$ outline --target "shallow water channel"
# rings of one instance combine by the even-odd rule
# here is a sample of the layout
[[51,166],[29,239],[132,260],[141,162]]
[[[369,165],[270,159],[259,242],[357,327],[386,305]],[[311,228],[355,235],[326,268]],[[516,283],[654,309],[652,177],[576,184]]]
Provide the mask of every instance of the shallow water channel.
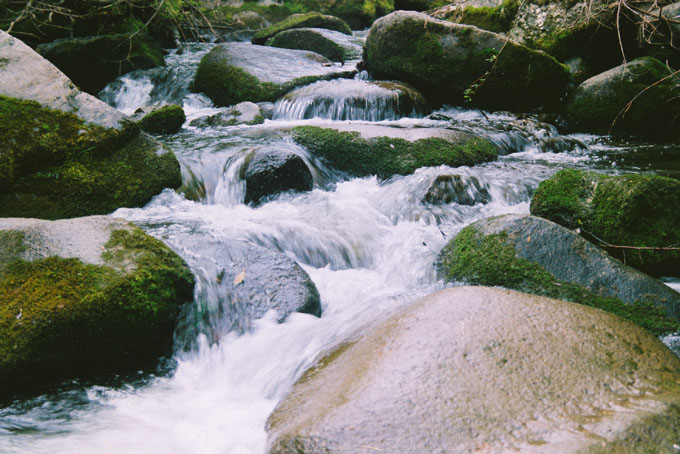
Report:
[[[274,119],[257,126],[189,127],[190,120],[219,112],[205,97],[189,93],[188,87],[199,59],[211,46],[194,43],[168,56],[168,68],[133,72],[106,88],[101,97],[125,112],[164,101],[183,103],[189,119],[180,133],[158,138],[175,151],[182,165],[185,184],[181,191],[166,190],[141,209],[120,209],[111,215],[131,220],[178,252],[191,266],[198,279],[195,301],[186,308],[176,335],[176,354],[165,372],[129,378],[104,386],[69,384],[64,391],[16,402],[0,410],[0,453],[145,453],[260,454],[266,451],[265,421],[276,404],[319,353],[338,343],[351,332],[444,285],[437,281],[433,264],[438,251],[465,225],[484,217],[506,213],[528,213],[530,197],[540,181],[566,167],[612,172],[651,172],[679,175],[680,147],[638,143],[616,143],[605,137],[586,135],[561,136],[554,127],[535,118],[446,107],[431,113],[415,103],[404,109],[385,89],[370,85],[364,73],[354,80],[321,82],[274,105]],[[417,128],[447,128],[483,134],[501,146],[505,154],[497,161],[470,168],[422,168],[413,174],[380,181],[374,177],[350,178],[332,169],[292,141],[283,129],[302,124],[324,125],[362,122],[405,129],[404,134],[417,133]],[[321,294],[323,317],[295,313],[279,324],[274,313],[253,321],[230,302],[227,286],[221,284],[221,242],[238,238],[288,254],[308,272]],[[281,195],[256,208],[244,205],[244,183],[239,173],[247,150],[264,145],[283,147],[300,155],[314,172],[314,188],[312,192]],[[476,178],[491,196],[488,202],[470,206],[454,204],[432,206],[423,202],[424,194],[437,175],[456,173],[466,180]]]

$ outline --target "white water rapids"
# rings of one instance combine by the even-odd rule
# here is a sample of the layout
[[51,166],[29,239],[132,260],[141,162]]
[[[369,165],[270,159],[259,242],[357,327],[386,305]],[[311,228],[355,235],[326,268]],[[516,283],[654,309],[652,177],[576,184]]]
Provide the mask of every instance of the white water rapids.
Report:
[[[263,454],[266,450],[265,421],[278,401],[320,353],[341,341],[351,332],[444,285],[436,280],[433,263],[440,249],[464,226],[480,218],[509,212],[528,213],[530,197],[539,182],[563,167],[594,168],[611,172],[648,170],[617,162],[626,149],[589,135],[564,138],[574,146],[560,153],[540,152],[546,138],[560,138],[555,129],[537,124],[521,127],[522,120],[506,114],[484,115],[477,111],[442,109],[429,119],[404,119],[379,123],[407,127],[461,127],[484,132],[511,153],[495,162],[471,168],[422,168],[412,175],[380,181],[373,177],[345,179],[279,133],[280,127],[301,124],[324,125],[338,120],[269,120],[258,126],[233,126],[203,129],[186,126],[180,133],[160,139],[174,150],[182,164],[185,182],[192,180],[205,188],[205,195],[192,201],[184,194],[166,189],[144,208],[118,210],[112,214],[132,221],[173,248],[186,259],[198,276],[209,276],[198,257],[215,258],[209,243],[233,239],[247,240],[286,253],[304,267],[320,291],[323,317],[294,313],[280,325],[272,313],[255,323],[246,334],[228,333],[214,343],[204,334],[178,330],[176,343],[190,347],[175,354],[176,368],[158,376],[146,376],[114,386],[78,386],[0,408],[0,453],[91,454]],[[183,102],[191,119],[218,111],[197,94],[188,96],[188,82],[206,46],[196,46],[168,56],[169,68],[131,73],[109,87],[103,95],[107,101],[127,111],[162,101]],[[284,194],[255,209],[243,204],[243,183],[237,175],[244,151],[263,144],[273,144],[295,150],[314,168],[315,189],[308,193]],[[491,197],[489,204],[428,206],[421,201],[431,182],[442,172],[476,178],[487,187]],[[212,295],[220,289],[206,277],[200,284]]]

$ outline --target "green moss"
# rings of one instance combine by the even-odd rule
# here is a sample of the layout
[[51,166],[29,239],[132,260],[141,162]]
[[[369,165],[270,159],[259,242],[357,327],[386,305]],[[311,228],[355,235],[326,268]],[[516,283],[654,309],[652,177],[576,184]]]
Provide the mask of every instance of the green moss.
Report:
[[[109,260],[115,267],[84,264],[80,260],[51,257],[31,262],[13,260],[0,277],[0,383],[9,390],[18,390],[32,385],[68,377],[87,378],[102,372],[136,370],[170,350],[174,326],[181,304],[192,298],[193,278],[183,261],[161,243],[136,229],[114,231],[106,246]],[[128,263],[126,271],[120,268],[120,259]]]
[[348,23],[351,28],[357,30],[369,27],[374,20],[384,15],[388,14],[394,10],[394,0],[324,0],[320,1],[314,0],[286,0],[286,5],[295,6],[305,11],[316,11],[341,18]]
[[[587,239],[599,244],[599,239],[618,246],[657,247],[676,245],[680,243],[680,181],[655,175],[636,175],[608,176],[595,173],[572,170],[562,170],[540,184],[531,202],[531,214],[551,220],[572,229],[578,227],[582,228]],[[605,248],[607,252],[628,264],[653,275],[680,275],[680,253],[673,251],[624,250],[615,248]]]
[[146,132],[158,134],[167,134],[176,133],[181,127],[186,120],[186,116],[181,106],[175,105],[168,105],[155,110],[146,115],[143,119],[138,122],[139,127]]
[[467,136],[455,144],[439,138],[428,138],[411,142],[406,140],[381,137],[363,140],[357,132],[345,132],[317,127],[301,126],[293,129],[293,137],[296,142],[327,161],[335,168],[357,176],[376,175],[382,179],[397,174],[403,175],[412,173],[420,167],[444,165],[455,167],[463,165],[472,165],[496,159],[499,152],[490,141],[474,136]]
[[627,319],[647,329],[657,335],[678,331],[680,327],[680,322],[669,317],[663,309],[647,302],[639,301],[632,304],[626,304],[615,298],[598,295],[577,284],[560,281],[538,264],[518,256],[513,246],[508,243],[504,234],[482,236],[474,227],[467,226],[442,250],[438,266],[440,274],[446,281],[464,281],[474,285],[499,286],[519,291],[568,301],[602,309]]
[[8,263],[15,260],[26,250],[26,246],[24,244],[24,239],[25,235],[24,232],[15,230],[0,230],[0,273],[2,273]]
[[257,32],[252,39],[252,44],[264,44],[270,38],[282,31],[297,28],[325,28],[331,30],[335,30],[350,35],[352,33],[350,27],[343,21],[337,17],[327,16],[317,12],[310,12],[305,14],[295,14],[290,16],[283,20]]
[[473,25],[483,29],[499,33],[508,32],[513,22],[519,6],[517,0],[505,0],[502,4],[496,7],[479,7],[467,6],[453,16],[446,19],[457,23]]
[[0,168],[7,169],[0,197],[0,216],[34,217],[50,219],[108,213],[122,206],[142,206],[165,187],[178,187],[181,183],[179,164],[171,151],[157,156],[158,145],[138,132],[137,127],[130,124],[119,130],[85,124],[74,115],[44,108],[38,104],[0,96],[0,116],[7,121],[0,122]]

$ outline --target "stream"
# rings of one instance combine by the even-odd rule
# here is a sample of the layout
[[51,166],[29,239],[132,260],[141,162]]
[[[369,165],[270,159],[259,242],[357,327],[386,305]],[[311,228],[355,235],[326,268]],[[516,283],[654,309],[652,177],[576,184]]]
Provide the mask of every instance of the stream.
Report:
[[[212,47],[208,44],[187,44],[167,57],[168,67],[130,73],[106,87],[100,97],[126,113],[161,102],[182,103],[189,118],[180,133],[158,138],[174,151],[182,166],[184,185],[180,191],[165,190],[143,208],[119,209],[111,215],[128,219],[170,246],[188,262],[197,277],[196,300],[187,307],[175,335],[176,351],[168,366],[151,375],[142,374],[105,385],[66,384],[62,391],[14,402],[0,410],[0,453],[69,453],[126,454],[141,453],[262,454],[266,452],[265,421],[279,400],[319,354],[337,344],[352,332],[445,285],[437,281],[433,263],[440,249],[463,227],[478,219],[505,213],[528,213],[531,195],[540,182],[562,168],[591,169],[607,173],[648,172],[679,176],[680,146],[616,142],[607,137],[580,134],[561,136],[555,127],[534,117],[446,107],[431,112],[414,99],[405,107],[388,88],[375,86],[363,72],[354,79],[315,83],[273,105],[273,117],[260,125],[192,127],[190,121],[228,109],[215,108],[207,97],[188,91],[199,59]],[[493,140],[505,153],[499,160],[474,167],[432,167],[382,181],[374,177],[351,178],[329,167],[291,140],[284,130],[295,125],[329,125],[352,122],[412,129],[436,127],[475,132]],[[323,311],[321,318],[295,312],[281,324],[271,311],[259,320],[229,321],[221,315],[228,297],[219,277],[221,243],[235,238],[288,254],[304,268],[319,289]],[[301,156],[313,172],[314,190],[304,193],[284,193],[255,208],[243,204],[245,183],[238,174],[248,150],[264,145],[284,148]],[[474,205],[427,205],[422,198],[438,174],[459,174],[465,182],[475,180],[489,193],[488,202]],[[665,343],[679,351],[680,339],[668,336]]]

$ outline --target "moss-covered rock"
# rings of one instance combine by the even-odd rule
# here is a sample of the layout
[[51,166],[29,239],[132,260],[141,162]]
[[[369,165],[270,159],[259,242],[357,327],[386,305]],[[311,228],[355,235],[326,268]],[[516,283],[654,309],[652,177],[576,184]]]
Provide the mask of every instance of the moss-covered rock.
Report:
[[498,157],[498,150],[494,144],[488,140],[471,134],[449,131],[445,134],[437,135],[435,130],[431,136],[412,140],[398,136],[398,131],[390,131],[391,128],[384,128],[378,135],[371,137],[363,137],[360,131],[348,131],[310,126],[301,126],[293,129],[293,139],[311,152],[327,161],[331,166],[355,176],[376,175],[380,178],[386,178],[396,174],[403,175],[409,174],[421,167],[444,165],[454,166],[471,165],[494,160]]
[[437,264],[440,276],[448,281],[461,281],[476,285],[499,286],[525,292],[564,300],[599,308],[628,319],[658,335],[680,330],[680,294],[658,281],[622,264],[576,234],[552,222],[531,216],[507,215],[501,217],[484,219],[464,228],[441,252]]
[[646,250],[613,248],[606,245],[627,246],[646,248],[660,248],[680,245],[680,181],[655,175],[633,175],[611,176],[574,170],[562,170],[540,184],[531,202],[531,213],[551,220],[572,229],[580,228],[586,238],[604,247],[612,255],[639,269],[656,276],[663,275],[680,276],[680,251]]
[[0,219],[0,382],[6,395],[67,378],[88,379],[104,374],[131,372],[153,364],[159,356],[170,352],[173,332],[181,304],[191,300],[193,292],[193,277],[183,260],[161,243],[127,222],[106,217],[92,217],[57,221],[41,221],[33,219]]
[[486,30],[498,33],[503,33],[509,31],[512,25],[519,6],[517,0],[507,0],[490,2],[482,0],[478,2],[474,1],[470,2],[466,1],[456,2],[450,4],[436,9],[428,14],[435,18],[442,19],[461,24],[473,25]]
[[0,96],[0,154],[0,216],[33,217],[51,219],[108,213],[122,206],[141,206],[166,187],[176,188],[182,183],[179,165],[173,153],[165,149],[131,124],[120,130],[85,124],[74,115],[45,108],[36,103]]
[[308,28],[296,28],[278,33],[266,41],[267,46],[291,49],[295,49],[312,51],[325,57],[332,61],[343,62],[348,59],[351,49],[347,49],[331,39],[323,35],[318,29]]
[[163,50],[145,33],[139,33],[134,35],[124,34],[103,35],[81,38],[67,38],[40,45],[36,48],[37,52],[56,66],[82,90],[95,95],[107,84],[119,76],[135,69],[145,69],[165,65]]
[[415,453],[534,452],[572,454],[588,452],[607,453],[672,453],[672,446],[680,436],[680,360],[655,337],[622,318],[580,305],[507,290],[478,287],[455,287],[431,294],[354,334],[333,349],[320,355],[313,367],[306,371],[273,411],[267,422],[270,454],[354,454],[362,452]]
[[245,101],[259,102],[275,100],[297,86],[308,84],[317,80],[352,76],[355,70],[333,66],[329,60],[313,52],[253,45],[246,43],[224,43],[217,46],[203,57],[198,67],[194,83],[194,89],[203,92],[211,98],[215,104],[222,106],[232,105]]
[[640,58],[602,73],[581,83],[570,97],[567,104],[567,117],[570,130],[601,133],[633,134],[657,138],[676,138],[680,137],[680,75],[671,76],[672,70],[658,60],[651,58]]
[[325,0],[321,1],[313,0],[287,0],[289,4],[294,7],[298,7],[310,11],[317,11],[326,14],[339,17],[348,23],[351,28],[359,30],[370,26],[374,20],[393,11],[394,9],[394,0]]
[[252,39],[252,44],[265,44],[266,41],[282,31],[300,28],[323,28],[338,31],[350,35],[352,34],[350,27],[343,20],[333,16],[324,15],[317,12],[310,12],[303,14],[293,14],[285,19],[257,32]]
[[178,105],[167,105],[153,110],[142,118],[138,123],[139,127],[146,132],[156,134],[170,134],[175,133],[180,130],[183,124],[186,120],[186,116],[182,107]]
[[367,68],[375,78],[400,80],[410,83],[423,92],[430,102],[460,104],[467,102],[473,105],[496,109],[524,110],[539,106],[555,106],[563,95],[569,78],[568,69],[550,56],[518,44],[501,35],[469,26],[434,19],[422,13],[399,11],[375,21],[367,37],[364,60]]

